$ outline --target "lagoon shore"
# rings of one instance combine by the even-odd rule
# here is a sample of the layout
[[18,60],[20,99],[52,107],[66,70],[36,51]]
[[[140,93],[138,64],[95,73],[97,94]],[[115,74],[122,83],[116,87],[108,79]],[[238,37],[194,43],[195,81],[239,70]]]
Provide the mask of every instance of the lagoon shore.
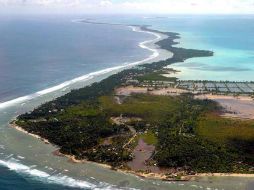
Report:
[[[71,170],[65,169],[66,170],[70,171]],[[122,175],[127,175],[125,173]],[[38,138],[38,137],[39,136],[35,137]],[[163,189],[163,188],[164,187],[160,188]],[[213,176],[215,175],[210,175]],[[145,176],[148,177],[150,176]],[[23,130],[22,132],[24,132]],[[162,57],[161,56],[161,58],[162,58]],[[165,58],[165,57],[164,56],[164,58]],[[62,162],[62,164],[63,164],[63,163]],[[159,178],[160,178],[160,177],[159,176]],[[151,184],[151,186],[152,186],[152,185]],[[165,189],[166,189],[166,188],[165,187]]]
[[[74,79],[72,81],[68,81],[55,87],[41,91],[40,93],[37,93],[5,102],[0,103],[0,109],[3,113],[0,118],[0,123],[4,132],[1,136],[1,144],[5,149],[5,154],[0,155],[1,162],[6,167],[10,167],[16,172],[28,175],[32,177],[38,178],[43,181],[58,184],[62,184],[71,187],[86,188],[98,186],[98,190],[100,187],[116,189],[117,184],[127,177],[131,182],[130,186],[142,186],[142,183],[133,176],[127,176],[123,172],[120,176],[118,172],[106,169],[100,165],[88,162],[76,165],[72,162],[68,162],[69,158],[63,157],[57,157],[51,154],[52,152],[56,150],[56,147],[48,143],[48,141],[36,135],[29,134],[18,126],[8,127],[10,122],[14,120],[19,115],[32,110],[42,104],[65,94],[69,92],[73,89],[81,88],[94,82],[98,82],[103,79],[124,69],[132,67],[139,64],[153,62],[159,60],[165,60],[172,57],[172,53],[159,48],[155,43],[166,38],[166,36],[158,32],[155,36],[156,38],[147,42],[142,42],[142,46],[147,46],[155,51],[151,51],[157,55],[155,56],[151,56],[145,59],[131,64],[107,69]],[[20,157],[25,158],[17,162],[11,158],[17,159]],[[135,26],[135,30],[139,30],[139,26]],[[19,167],[26,168],[25,170],[20,170]],[[43,176],[52,176],[52,178],[46,178]],[[34,166],[38,172],[34,172]],[[19,143],[12,143],[19,140]],[[161,39],[157,39],[158,35]],[[66,180],[71,181],[66,183]],[[150,186],[153,186],[152,182]],[[64,177],[64,182],[62,179]]]

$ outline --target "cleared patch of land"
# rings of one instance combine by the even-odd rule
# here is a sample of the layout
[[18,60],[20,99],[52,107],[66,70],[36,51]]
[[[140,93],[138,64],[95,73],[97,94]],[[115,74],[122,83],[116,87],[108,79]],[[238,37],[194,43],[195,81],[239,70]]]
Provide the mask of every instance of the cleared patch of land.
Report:
[[205,94],[203,95],[199,95],[195,96],[196,98],[203,99],[208,99],[213,100],[217,102],[224,108],[224,112],[222,112],[222,116],[226,117],[244,119],[254,119],[254,101],[252,97],[244,96],[238,96],[226,95],[228,96],[223,95]]
[[[242,96],[211,94],[204,93],[202,94],[195,95],[195,98],[200,99],[208,99],[213,100],[219,103],[224,109],[224,111],[220,113],[222,116],[227,117],[235,118],[248,119],[254,119],[254,101],[252,97],[248,96]],[[135,94],[161,95],[164,96],[178,96],[182,94],[189,93],[189,91],[187,90],[177,88],[169,87],[158,88],[144,87],[126,86],[124,87],[120,87],[115,90],[115,94],[117,98],[117,100],[123,100],[128,96]]]
[[[207,114],[202,117],[200,117],[196,130],[197,130],[197,134],[202,136],[214,142],[225,144],[226,143],[230,143],[231,140],[237,139],[239,142],[242,141],[251,142],[254,138],[254,124],[253,120],[246,120],[246,121],[234,119],[233,120],[229,118],[222,118],[220,117],[216,114]],[[254,154],[254,150],[253,149],[250,153],[253,152]]]
[[188,91],[186,90],[170,87],[158,88],[153,88],[141,87],[128,86],[124,87],[121,87],[116,89],[115,91],[115,95],[120,96],[128,96],[132,94],[142,94],[159,95],[169,95],[173,96],[176,95],[180,95],[184,93],[188,93]]
[[189,58],[198,57],[212,56],[213,52],[209,51],[179,48],[171,45],[178,44],[174,40],[180,37],[175,33],[164,33],[169,37],[157,43],[157,44],[173,53],[173,57],[167,60],[144,65],[122,71],[99,82],[78,90],[74,90],[67,94],[52,101],[42,105],[31,112],[18,117],[15,123],[29,133],[37,135],[58,146],[61,154],[70,155],[76,160],[87,160],[109,165],[114,169],[128,170],[137,174],[136,170],[142,170],[142,176],[158,176],[164,179],[182,179],[183,175],[192,175],[198,173],[254,173],[254,145],[253,130],[254,120],[245,121],[222,117],[219,115],[222,111],[220,106],[214,101],[204,98],[198,99],[193,96],[210,93],[228,95],[252,95],[253,83],[249,82],[245,83],[202,81],[181,81],[169,76],[173,69],[164,69],[170,64],[184,61]]

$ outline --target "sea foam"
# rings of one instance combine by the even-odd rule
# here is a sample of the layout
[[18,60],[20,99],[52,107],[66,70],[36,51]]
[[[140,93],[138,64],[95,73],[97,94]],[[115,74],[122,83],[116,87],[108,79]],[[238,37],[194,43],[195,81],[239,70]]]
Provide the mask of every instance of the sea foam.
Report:
[[[135,32],[141,32],[150,34],[156,37],[151,40],[149,40],[139,43],[139,47],[146,49],[152,52],[150,56],[142,60],[130,63],[126,63],[120,66],[105,69],[87,74],[62,83],[58,85],[39,91],[35,93],[17,98],[1,103],[0,104],[0,110],[19,104],[22,105],[26,102],[33,99],[53,92],[64,89],[69,86],[75,83],[85,81],[92,79],[97,76],[105,74],[132,66],[138,65],[152,60],[159,56],[159,50],[148,47],[147,44],[154,42],[161,39],[161,37],[159,34],[147,31],[143,31],[138,29],[140,27],[128,26]],[[71,177],[65,175],[59,174],[50,174],[46,172],[37,169],[33,166],[27,166],[23,164],[19,160],[12,158],[13,153],[5,158],[5,160],[0,160],[0,165],[8,168],[11,170],[24,175],[28,175],[39,181],[72,187],[77,188],[99,190],[108,190],[127,189],[136,190],[132,188],[119,188],[115,186],[105,183],[101,182],[98,184],[93,184],[89,182],[75,179]],[[24,160],[24,157],[18,156],[18,158]],[[0,146],[0,148],[4,149],[4,146]]]
[[17,98],[1,103],[0,104],[0,110],[9,107],[19,104],[24,105],[24,102],[28,101],[41,96],[60,90],[78,82],[85,81],[92,79],[97,76],[99,76],[105,74],[122,69],[132,66],[138,65],[152,60],[159,56],[159,53],[157,49],[151,48],[146,45],[161,39],[161,36],[158,34],[153,32],[140,30],[139,27],[132,26],[128,26],[135,32],[138,32],[147,33],[152,35],[156,37],[156,38],[139,43],[139,47],[151,51],[152,53],[150,56],[142,60],[118,66],[105,69],[87,74],[62,83],[58,85],[39,91],[35,93]]
[[30,176],[34,177],[34,179],[44,182],[56,184],[60,185],[65,184],[63,185],[76,188],[89,189],[95,189],[99,190],[104,189],[110,189],[115,190],[120,189],[106,183],[93,184],[89,182],[80,180],[77,180],[68,176],[59,174],[55,175],[50,175],[50,174],[43,171],[41,171],[32,167],[27,166],[20,163],[15,159],[11,159],[6,161],[2,160],[0,160],[0,165],[1,165],[8,168],[13,171],[17,172],[21,174]]

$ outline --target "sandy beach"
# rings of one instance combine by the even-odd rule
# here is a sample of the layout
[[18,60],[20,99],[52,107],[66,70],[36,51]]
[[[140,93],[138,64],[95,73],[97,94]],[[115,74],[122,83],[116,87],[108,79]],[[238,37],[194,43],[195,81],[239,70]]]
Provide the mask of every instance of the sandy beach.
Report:
[[[56,155],[51,154],[49,157],[54,166],[56,167],[62,168],[63,166],[67,168],[68,167],[64,165],[68,165],[69,174],[74,176],[83,174],[82,172],[87,170],[87,166],[82,165],[85,163],[91,163],[96,165],[95,168],[98,166],[98,168],[103,168],[107,169],[105,172],[103,169],[103,173],[97,178],[107,179],[113,183],[116,183],[117,180],[121,181],[119,178],[124,176],[131,179],[130,181],[137,179],[130,176],[126,176],[126,172],[142,178],[144,177],[147,178],[165,180],[176,180],[174,179],[169,179],[165,174],[147,173],[137,172],[126,170],[122,170],[120,169],[116,170],[120,173],[113,174],[107,171],[112,167],[108,165],[91,162],[84,160],[78,160],[73,156],[68,155],[64,155],[64,156],[60,154]],[[66,93],[60,90],[63,89],[59,87],[54,92],[54,89],[50,91],[42,91],[46,93],[42,96],[38,97],[41,100],[37,102],[32,107],[28,106],[26,108],[26,104],[22,109],[21,108],[22,112],[28,111],[46,101],[45,100],[43,96],[49,94],[47,93],[57,92],[61,91],[60,93],[53,97],[48,97],[47,101],[51,99]],[[124,67],[118,67],[114,69],[105,70],[101,73],[95,73],[92,75],[94,78],[102,74],[104,78],[113,73],[126,68],[136,65],[141,63],[137,63]],[[151,94],[158,95],[179,94],[184,92],[180,89],[178,90],[169,88],[167,89],[150,92]],[[16,107],[20,108],[19,104],[28,100],[34,101],[31,98],[20,101],[12,101],[5,104],[0,105],[0,109],[6,108],[10,106],[15,108]],[[20,127],[15,125],[10,126],[14,128],[21,132],[29,135],[44,142],[44,144],[49,144],[48,140],[44,139],[37,135],[31,134],[24,130]],[[150,62],[156,59],[160,58],[164,59],[169,55],[165,56],[165,55],[161,56],[150,58],[144,62]],[[67,85],[74,85],[74,83],[83,83],[83,78],[80,78],[72,83],[72,82]],[[57,157],[67,157],[71,165],[66,164],[66,160],[59,160]],[[37,165],[44,165],[45,163],[38,161],[36,157],[34,163],[41,162]],[[187,176],[183,181],[190,179],[194,176]],[[231,176],[235,174],[224,174],[221,176]],[[130,88],[129,94],[136,93]],[[144,89],[137,90],[142,93],[145,93]],[[205,176],[216,176],[213,174],[205,174]],[[36,147],[33,146],[34,152],[36,152]],[[157,40],[148,42],[152,44]],[[78,165],[75,170],[73,165]],[[56,148],[50,144],[51,148]],[[14,115],[18,114],[15,110]],[[93,168],[90,172],[94,172]],[[59,164],[54,165],[54,162]],[[101,79],[94,79],[95,81]],[[140,181],[135,183],[141,183]],[[25,147],[26,145],[24,141]],[[115,177],[111,177],[111,175]],[[42,160],[43,158],[39,159]],[[204,174],[199,175],[201,176]],[[120,174],[123,173],[123,175]],[[240,174],[243,175],[245,174]],[[238,176],[241,177],[243,176]]]
[[[55,98],[63,95],[69,92],[73,89],[81,88],[85,85],[102,80],[102,79],[122,70],[127,69],[140,64],[146,63],[150,63],[161,60],[165,60],[171,57],[172,53],[165,50],[159,48],[155,43],[168,37],[161,33],[149,32],[140,30],[138,26],[132,28],[134,32],[141,32],[148,33],[155,36],[154,39],[139,43],[139,46],[152,52],[151,56],[135,63],[131,63],[127,65],[119,66],[88,74],[63,83],[53,87],[41,91],[34,94],[29,95],[15,99],[5,102],[0,103],[0,109],[4,110],[8,109],[13,110],[13,114],[8,121],[14,121],[17,115],[27,112],[33,109],[46,101],[49,101]],[[50,147],[49,149],[56,149],[51,153],[50,160],[59,161],[57,157],[67,158],[67,162],[71,164],[77,164],[81,166],[78,166],[83,168],[82,164],[90,164],[95,165],[100,171],[100,167],[108,170],[113,168],[111,166],[104,164],[96,163],[85,160],[77,160],[74,156],[70,155],[63,155],[57,151],[57,147],[53,145],[46,139],[42,138],[38,135],[33,134],[26,131],[12,122],[8,126],[17,130],[17,136],[19,132],[28,135],[44,143],[43,144],[39,143],[42,147],[45,145]],[[30,147],[35,150],[32,154],[36,156],[35,160],[38,160],[37,156],[40,155],[40,152],[37,153],[36,148],[31,145],[25,145],[22,147]],[[117,170],[121,173],[132,173],[131,171]],[[73,170],[70,168],[63,170],[69,173]],[[59,168],[65,165],[65,161],[64,160]],[[62,88],[70,87],[63,91]],[[76,167],[72,166],[74,171]],[[137,174],[135,175],[141,176],[141,174]],[[57,168],[58,164],[54,166]],[[43,158],[39,159],[43,161]],[[18,148],[17,152],[20,150]],[[28,156],[31,158],[33,156]],[[43,163],[41,162],[43,167]]]
[[213,100],[217,102],[223,107],[225,111],[222,114],[222,116],[231,118],[248,119],[254,119],[254,99],[249,96],[238,96],[226,95],[222,95],[204,94],[206,95],[201,95],[195,96],[196,98],[201,99],[208,99]]
[[12,127],[19,131],[31,136],[40,140],[46,144],[50,144],[48,140],[39,136],[40,135],[33,134],[28,132],[21,127],[15,124],[15,121],[13,121],[10,125],[10,127]]
[[[72,155],[62,154],[55,146],[56,150],[52,152],[52,155],[59,157],[66,157],[70,163],[77,164],[92,163],[104,168],[108,169],[112,169],[112,166],[105,164],[94,162],[86,160],[79,160],[75,158],[76,157]],[[168,179],[168,178],[165,174],[155,173],[145,173],[132,170],[117,169],[117,168],[113,170],[115,170],[119,172],[132,174],[137,176],[142,177],[153,179],[168,180],[175,180],[173,179]],[[48,140],[39,136],[28,132],[22,128],[17,125],[13,122],[10,126],[21,132],[31,136],[47,144],[50,144]]]
[[204,176],[208,177],[206,176],[211,177],[211,176],[218,177],[245,177],[250,178],[254,177],[254,174],[248,174],[232,173],[200,173],[193,176],[205,177]]
[[[160,180],[167,181],[191,181],[195,180],[199,177],[238,177],[253,178],[254,174],[250,174],[230,173],[198,173],[194,175],[185,174],[182,172],[174,172],[170,173],[170,169],[164,170],[162,170],[157,167],[146,166],[142,163],[136,162],[144,168],[142,169],[147,169],[151,170],[150,172],[146,171],[135,170],[135,163],[132,167],[132,163],[130,163],[130,168],[133,168],[130,170],[117,168],[113,168],[113,167],[107,164],[99,163],[91,161],[85,160],[80,160],[76,159],[73,155],[62,154],[56,146],[55,148],[56,150],[52,152],[52,156],[53,155],[57,157],[65,157],[69,160],[66,161],[69,162],[73,164],[81,164],[88,163],[95,164],[106,169],[114,170],[118,172],[131,174],[140,177],[150,179]],[[50,144],[48,140],[37,135],[30,133],[13,123],[10,126],[21,132],[31,136],[37,139],[38,139],[46,144]],[[144,160],[142,157],[141,161]],[[177,177],[178,175],[182,177]],[[140,150],[135,150],[138,151]],[[139,159],[138,157],[137,160]]]

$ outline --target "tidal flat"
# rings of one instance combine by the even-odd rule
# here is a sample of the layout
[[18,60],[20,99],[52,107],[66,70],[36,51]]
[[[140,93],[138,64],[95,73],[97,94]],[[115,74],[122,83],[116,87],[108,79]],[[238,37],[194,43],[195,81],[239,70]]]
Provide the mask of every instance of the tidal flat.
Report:
[[[98,117],[99,115],[102,120],[97,120],[94,122],[101,122],[101,121],[105,124],[109,125],[113,124],[107,121],[108,116],[103,113],[97,112],[96,108],[99,106],[100,107],[96,99],[97,98],[103,102],[103,98],[108,95],[111,94],[116,87],[121,85],[126,82],[126,79],[130,76],[141,76],[149,72],[153,72],[157,69],[161,69],[162,67],[172,63],[180,61],[180,62],[190,57],[201,56],[212,56],[212,51],[194,50],[186,50],[182,48],[178,48],[174,49],[171,45],[167,49],[174,53],[173,57],[165,61],[162,61],[151,64],[144,65],[140,68],[136,68],[123,71],[97,83],[85,88],[78,90],[76,90],[70,93],[51,102],[45,104],[30,113],[23,115],[18,118],[18,124],[27,130],[32,133],[40,133],[41,136],[47,137],[47,130],[45,134],[43,131],[36,131],[39,129],[43,129],[38,125],[43,124],[45,127],[45,124],[49,124],[49,129],[51,124],[56,126],[59,121],[67,121],[75,116],[81,117],[85,117],[88,123],[95,121],[89,119]],[[208,105],[216,110],[216,106],[213,102],[207,101],[195,101],[190,97],[186,95],[178,97],[181,101],[184,100],[188,102],[195,102],[194,104],[190,103],[190,105],[195,106],[195,103],[200,106],[200,105],[204,104],[204,106],[201,110],[197,109],[197,112],[201,111],[203,114],[202,109],[206,110],[206,106]],[[129,160],[128,152],[121,150],[121,142],[117,141],[120,140],[116,138],[116,142],[118,147],[120,152],[117,152],[116,160],[112,160],[114,164],[122,164],[121,160],[123,155],[125,155],[124,160]],[[102,133],[107,136],[101,136],[108,138],[112,134],[116,132],[119,133],[123,133],[129,130],[123,126],[121,130],[117,129],[117,126],[113,127],[104,127]],[[180,134],[179,139],[183,134],[183,139],[181,140],[186,140],[186,135],[190,137],[192,135],[189,130],[194,130],[187,127],[183,129],[176,126],[175,131],[180,130]],[[72,150],[72,147],[64,147],[63,152],[66,154],[73,153],[72,151],[76,152],[78,157],[82,158],[82,156],[78,150],[80,148]],[[107,158],[107,152],[101,153],[102,157],[98,157],[97,151],[92,154],[93,150],[87,155],[93,155],[101,160],[104,163],[103,159]],[[166,47],[167,42],[174,44],[174,37],[170,38],[166,39],[170,41],[164,41],[159,42],[161,47]],[[248,167],[245,162],[242,166],[238,165],[240,170],[244,171]],[[133,108],[130,110],[135,110],[139,111],[142,116],[142,109]],[[225,171],[229,172],[227,165],[222,163],[225,167]],[[91,142],[90,146],[91,145],[96,145],[100,140],[97,142]],[[55,138],[50,141],[58,145],[61,145],[56,143]],[[37,121],[39,115],[39,119],[46,119],[46,121]],[[59,115],[59,111],[63,109],[64,113]],[[173,33],[169,33],[177,38],[177,34]],[[84,140],[80,139],[76,142],[85,142]],[[159,97],[152,97],[152,99],[157,98],[159,104]],[[187,123],[191,122],[187,117],[186,119]],[[135,105],[139,105],[139,101],[136,101]],[[93,136],[91,140],[97,140]],[[177,175],[176,175],[177,179],[182,177]],[[141,100],[146,97],[140,96]],[[85,102],[81,104],[83,98]],[[105,150],[102,146],[102,152]],[[150,124],[152,123],[145,123],[145,125]],[[66,129],[71,128],[69,125]],[[173,102],[177,102],[175,98]],[[65,109],[69,107],[69,105],[71,109]],[[185,109],[183,110],[187,111],[190,109]],[[106,160],[106,162],[110,162],[110,160]],[[172,114],[172,111],[167,114]],[[65,112],[67,115],[64,116],[63,116]],[[170,102],[168,98],[166,101]],[[150,107],[146,110],[152,109]],[[159,131],[152,131],[155,133]],[[163,103],[158,105],[164,105]],[[113,113],[117,113],[115,110]],[[193,113],[196,115],[199,113]],[[65,120],[65,116],[68,118]],[[230,161],[225,162],[230,163]],[[105,105],[109,105],[108,103]],[[192,116],[190,115],[192,120]],[[210,156],[207,157],[211,158]],[[93,161],[99,161],[95,160]]]

